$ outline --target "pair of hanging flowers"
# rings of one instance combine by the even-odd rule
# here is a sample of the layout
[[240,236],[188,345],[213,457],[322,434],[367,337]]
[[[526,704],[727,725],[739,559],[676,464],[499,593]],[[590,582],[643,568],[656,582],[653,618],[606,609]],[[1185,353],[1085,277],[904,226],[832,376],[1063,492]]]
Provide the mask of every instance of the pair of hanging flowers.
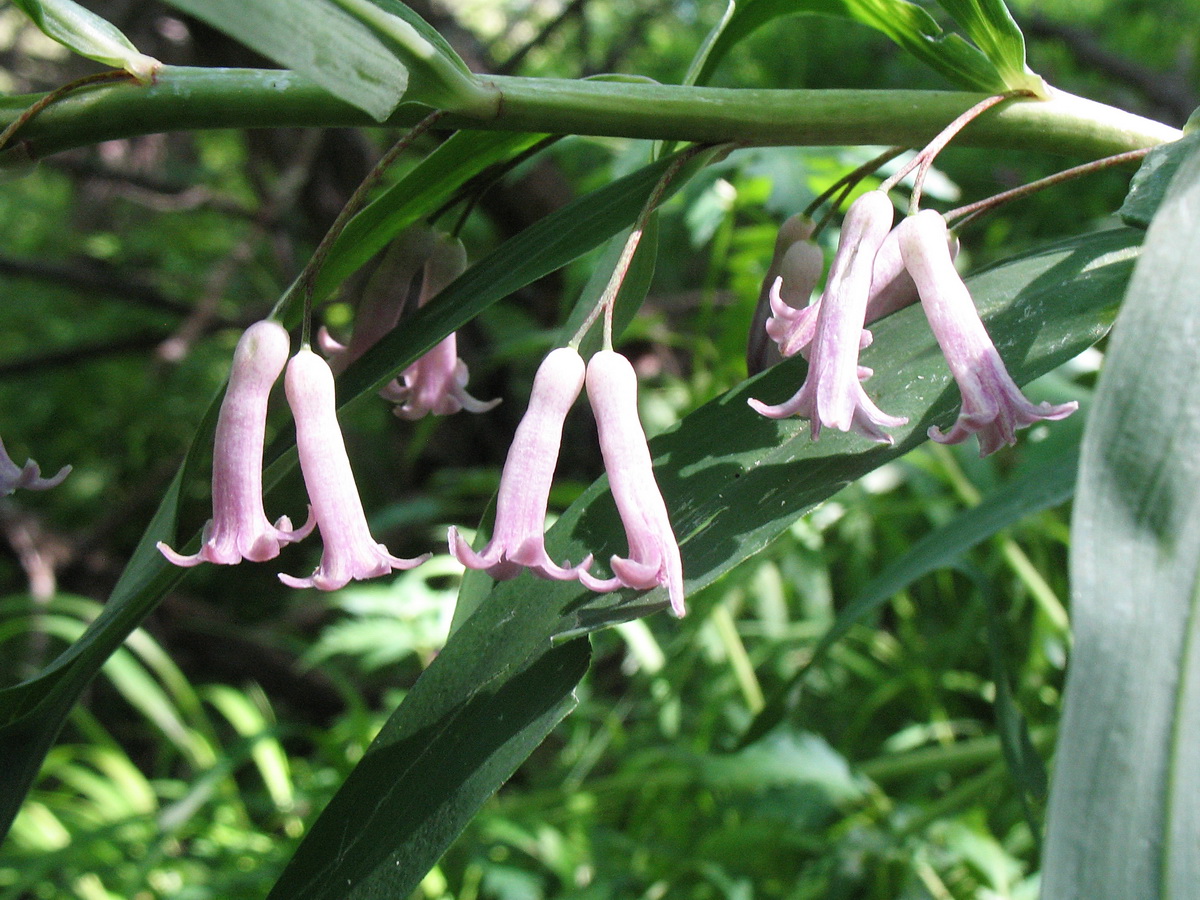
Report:
[[791,398],[774,406],[752,398],[748,403],[762,415],[776,419],[796,415],[809,419],[814,440],[824,427],[856,433],[889,445],[894,439],[885,429],[906,425],[907,418],[886,414],[873,402],[861,385],[873,372],[859,364],[859,352],[871,343],[872,335],[864,326],[918,299],[961,393],[961,411],[948,433],[931,426],[928,437],[942,443],[959,443],[976,434],[982,457],[1016,441],[1015,432],[1038,421],[1063,419],[1077,409],[1075,401],[1059,405],[1030,403],[1012,379],[981,320],[967,288],[954,266],[956,243],[950,236],[944,217],[929,209],[908,216],[893,228],[894,207],[884,190],[863,193],[849,208],[823,293],[814,305],[798,306],[796,300],[807,300],[820,275],[820,264],[814,265],[810,230],[800,235],[783,253],[777,276],[770,289],[771,318],[766,323],[767,332],[785,357],[800,353],[810,360],[806,381]]

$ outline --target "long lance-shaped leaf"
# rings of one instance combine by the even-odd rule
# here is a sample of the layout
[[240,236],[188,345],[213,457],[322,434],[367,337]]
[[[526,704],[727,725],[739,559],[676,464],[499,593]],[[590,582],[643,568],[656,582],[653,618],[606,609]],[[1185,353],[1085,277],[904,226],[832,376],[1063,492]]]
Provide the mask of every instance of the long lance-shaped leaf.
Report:
[[1071,565],[1074,651],[1070,660],[1049,812],[1042,894],[1048,900],[1177,900],[1195,896],[1200,880],[1200,533],[1200,419],[1195,398],[1200,369],[1196,338],[1200,331],[1200,150],[1194,149],[1176,173],[1152,223],[1115,330],[1083,442],[1072,529]]
[[[310,830],[272,892],[271,898],[378,898],[407,896],[484,801],[544,736],[569,703],[573,679],[582,675],[582,651],[571,638],[666,607],[664,590],[590,595],[574,583],[540,582],[524,575],[499,585],[453,635]],[[959,397],[919,309],[909,308],[875,325],[875,340],[862,360],[876,371],[869,388],[885,410],[912,417],[892,448],[869,445],[859,437],[834,433],[809,441],[807,422],[765,420],[747,406],[747,397],[777,399],[793,392],[803,376],[803,360],[791,359],[686,416],[677,428],[652,441],[657,477],[681,542],[688,591],[699,590],[777,537],[796,517],[844,485],[921,443],[930,424],[946,425],[956,414]],[[1070,358],[1104,334],[1129,277],[1141,232],[1124,229],[1070,241],[1011,261],[970,280],[981,310],[1016,379],[1023,383]],[[560,517],[546,539],[552,559],[577,558],[589,550],[605,561],[610,553],[625,553],[624,534],[603,477]]]

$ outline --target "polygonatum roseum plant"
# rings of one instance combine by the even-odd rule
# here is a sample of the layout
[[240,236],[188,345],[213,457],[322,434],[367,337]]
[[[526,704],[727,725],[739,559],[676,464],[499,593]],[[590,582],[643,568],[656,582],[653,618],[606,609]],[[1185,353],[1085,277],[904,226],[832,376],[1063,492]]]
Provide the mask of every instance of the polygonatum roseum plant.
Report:
[[588,397],[597,425],[602,453],[611,491],[626,533],[629,550],[627,557],[611,556],[612,579],[599,579],[582,570],[578,576],[584,585],[595,591],[608,591],[623,587],[644,590],[660,586],[667,588],[672,611],[681,618],[686,612],[681,554],[661,492],[654,477],[652,463],[637,407],[637,379],[635,371],[625,356],[610,350],[601,350],[588,362],[586,380]]

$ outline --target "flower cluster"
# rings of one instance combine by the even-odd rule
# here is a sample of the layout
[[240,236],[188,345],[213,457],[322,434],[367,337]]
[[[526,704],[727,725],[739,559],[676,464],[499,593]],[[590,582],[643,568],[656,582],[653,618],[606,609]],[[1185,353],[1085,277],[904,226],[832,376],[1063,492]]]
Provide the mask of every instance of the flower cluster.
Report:
[[[162,541],[156,546],[175,565],[192,566],[205,561],[224,565],[274,559],[285,544],[303,539],[316,527],[325,541],[322,561],[312,576],[302,579],[282,574],[279,578],[292,587],[312,586],[326,591],[341,588],[351,580],[375,577],[395,569],[406,569],[424,560],[398,559],[371,538],[336,418],[333,374],[327,362],[305,347],[288,362],[290,343],[286,330],[276,321],[263,321],[251,326],[240,339],[216,429],[212,483],[213,516],[203,530],[200,550],[184,557]],[[287,364],[286,391],[295,421],[301,470],[311,502],[308,522],[296,530],[285,516],[272,525],[264,512],[262,492],[262,460],[268,396]]]
[[[549,354],[538,369],[528,409],[519,426],[502,473],[493,537],[481,551],[474,551],[452,526],[448,533],[449,550],[467,567],[484,570],[495,579],[513,578],[523,569],[546,579],[577,580],[594,591],[665,586],[675,614],[685,613],[681,557],[663,500],[655,481],[646,440],[637,414],[635,372],[625,357],[612,351],[598,352],[586,366],[576,349],[561,348]],[[183,556],[161,541],[157,548],[175,565],[192,566],[206,561],[225,565],[276,558],[284,544],[302,539],[317,528],[325,544],[321,562],[311,577],[278,576],[287,586],[337,590],[352,580],[371,578],[421,564],[429,554],[411,560],[394,556],[370,534],[336,416],[334,374],[328,362],[304,347],[288,361],[289,337],[278,322],[266,321],[252,325],[240,339],[216,431],[212,485],[213,517],[204,528],[199,551]],[[546,551],[543,534],[549,495],[566,416],[585,385],[597,422],[602,453],[629,546],[628,557],[612,556],[612,578],[599,578],[588,571],[594,559],[589,554],[577,565],[555,563]],[[285,391],[295,422],[300,467],[311,503],[308,522],[296,530],[285,516],[272,525],[263,510],[262,461],[268,396],[286,364]]]
[[[528,409],[519,426],[502,473],[493,538],[479,553],[471,549],[452,526],[448,538],[451,552],[468,568],[484,570],[499,580],[516,576],[522,567],[542,578],[579,581],[593,591],[666,587],[673,612],[679,617],[686,613],[680,552],[653,470],[646,439],[637,414],[636,374],[625,356],[610,350],[597,352],[586,365],[576,350],[562,347],[549,354],[538,369]],[[612,578],[604,579],[590,575],[591,554],[575,566],[554,564],[545,549],[543,531],[549,491],[557,461],[564,418],[585,384],[597,425],[601,449],[612,492],[626,533],[630,555],[611,557]]]
[[[813,265],[807,264],[792,275],[786,266],[787,254],[771,289],[771,316],[765,329],[784,357],[801,353],[810,360],[805,382],[791,399],[773,406],[751,398],[750,405],[761,414],[775,419],[798,415],[810,420],[813,439],[823,427],[855,432],[888,445],[895,439],[884,429],[904,425],[908,419],[887,415],[872,402],[860,384],[873,373],[859,364],[859,353],[873,339],[865,325],[919,299],[962,396],[962,410],[952,430],[944,433],[934,425],[928,436],[943,443],[959,443],[972,434],[978,435],[981,456],[1015,442],[1015,431],[1039,421],[1063,419],[1077,408],[1077,403],[1034,405],[1026,399],[1008,373],[977,312],[967,288],[953,265],[957,247],[939,213],[927,210],[908,217],[893,229],[894,210],[885,192],[871,190],[849,207],[824,291],[816,303],[799,309],[787,301],[797,294],[811,291]],[[811,247],[806,235],[792,246]],[[797,285],[788,292],[789,275]]]

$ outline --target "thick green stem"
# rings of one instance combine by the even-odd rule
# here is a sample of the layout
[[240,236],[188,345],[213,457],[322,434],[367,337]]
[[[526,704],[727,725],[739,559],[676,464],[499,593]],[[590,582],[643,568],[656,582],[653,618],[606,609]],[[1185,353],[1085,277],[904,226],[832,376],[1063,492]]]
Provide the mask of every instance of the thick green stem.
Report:
[[[488,81],[503,93],[496,112],[481,118],[448,109],[442,126],[717,143],[808,145],[872,144],[922,146],[949,122],[984,96],[973,92],[719,89],[647,83],[496,77]],[[302,76],[287,71],[164,67],[150,86],[111,85],[82,90],[49,107],[22,129],[7,156],[11,162],[40,158],[65,149],[148,133],[211,128],[379,126],[369,115],[332,96]],[[1057,91],[1049,99],[1012,102],[972,123],[956,140],[963,145],[1035,150],[1094,158],[1177,140],[1181,132],[1165,125]],[[410,127],[426,116],[431,107],[416,102],[402,104],[386,125]],[[29,107],[38,97],[24,96],[0,100],[0,129]]]

